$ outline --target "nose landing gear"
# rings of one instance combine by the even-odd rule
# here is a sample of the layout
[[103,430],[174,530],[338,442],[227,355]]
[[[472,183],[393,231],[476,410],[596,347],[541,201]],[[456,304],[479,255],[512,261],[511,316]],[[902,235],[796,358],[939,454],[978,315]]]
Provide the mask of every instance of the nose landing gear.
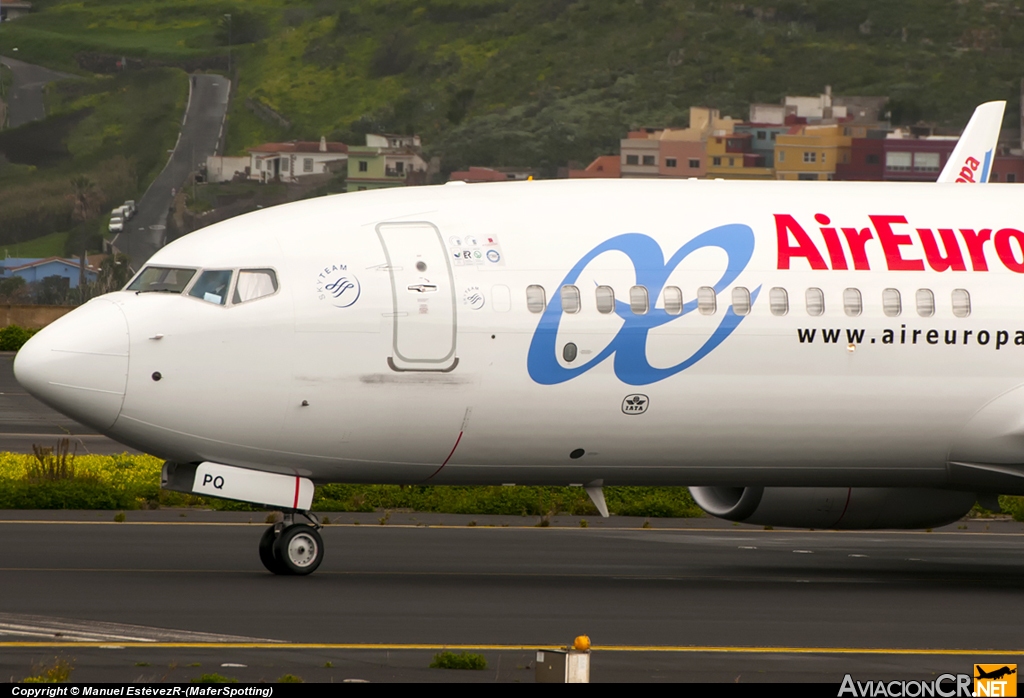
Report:
[[261,562],[271,572],[277,575],[308,575],[317,569],[323,559],[324,545],[318,530],[322,525],[310,511],[301,514],[309,520],[310,524],[296,523],[294,513],[285,513],[283,521],[275,524],[266,530],[260,539],[259,552]]

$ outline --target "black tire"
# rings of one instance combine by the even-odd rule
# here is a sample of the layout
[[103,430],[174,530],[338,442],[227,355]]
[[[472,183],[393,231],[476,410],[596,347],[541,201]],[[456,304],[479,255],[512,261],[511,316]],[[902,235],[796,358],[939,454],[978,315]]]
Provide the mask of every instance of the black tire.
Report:
[[277,575],[285,575],[290,574],[289,570],[279,562],[274,553],[274,545],[276,538],[273,525],[266,529],[259,542],[259,553],[260,559],[267,570]]
[[295,524],[284,529],[274,542],[273,551],[275,560],[286,569],[286,574],[299,575],[307,575],[316,570],[322,561],[324,552],[323,540],[315,527],[304,524]]

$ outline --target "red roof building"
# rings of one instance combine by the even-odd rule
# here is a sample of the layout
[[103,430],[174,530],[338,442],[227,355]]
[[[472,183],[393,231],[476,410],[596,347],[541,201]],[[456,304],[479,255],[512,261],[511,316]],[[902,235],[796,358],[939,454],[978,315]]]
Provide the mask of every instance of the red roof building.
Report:
[[513,168],[509,167],[495,168],[470,166],[467,171],[453,171],[449,177],[448,181],[463,181],[469,183],[476,183],[506,181],[521,181],[536,177],[536,172],[528,168]]
[[324,137],[319,142],[307,141],[293,141],[282,143],[266,143],[249,149],[250,159],[249,178],[263,182],[277,181],[297,183],[302,177],[339,171],[347,167],[348,153],[348,145],[338,142],[327,142]]
[[620,155],[604,155],[598,157],[584,169],[570,169],[568,172],[568,178],[620,178],[621,174]]

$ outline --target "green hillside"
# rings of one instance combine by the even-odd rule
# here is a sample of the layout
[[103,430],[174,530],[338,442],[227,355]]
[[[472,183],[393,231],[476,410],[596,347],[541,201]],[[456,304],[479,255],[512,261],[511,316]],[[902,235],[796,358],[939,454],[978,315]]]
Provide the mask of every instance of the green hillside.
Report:
[[[166,163],[167,151],[175,143],[188,92],[188,78],[182,71],[171,68],[151,68],[113,76],[103,76],[63,81],[50,86],[47,96],[49,118],[0,132],[0,246],[13,250],[23,250],[21,243],[47,236],[47,241],[24,248],[52,253],[64,243],[60,254],[80,254],[84,246],[97,251],[110,208],[130,198],[137,198]],[[75,213],[72,179],[85,178],[90,211],[85,218]]]
[[[236,152],[264,139],[333,137],[356,142],[366,131],[417,131],[431,154],[442,155],[446,169],[472,164],[556,166],[611,151],[629,126],[685,124],[689,105],[707,105],[744,118],[749,101],[776,101],[785,94],[817,94],[829,83],[837,94],[890,94],[895,120],[961,126],[977,103],[994,98],[1010,100],[1006,125],[1015,125],[1020,79],[1024,72],[1024,16],[1016,0],[751,0],[743,2],[644,0],[212,0],[41,0],[37,14],[0,27],[0,53],[18,44],[21,57],[80,72],[102,68],[105,57],[129,57],[129,64],[226,70],[229,34],[238,81],[229,121],[228,150]],[[256,99],[292,122],[289,128],[261,121],[246,108],[246,98]]]

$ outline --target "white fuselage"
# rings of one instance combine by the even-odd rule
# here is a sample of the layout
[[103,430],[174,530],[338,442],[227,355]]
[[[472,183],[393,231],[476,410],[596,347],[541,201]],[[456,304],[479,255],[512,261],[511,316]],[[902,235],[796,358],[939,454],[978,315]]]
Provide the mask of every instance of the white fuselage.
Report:
[[[334,196],[267,209],[203,229],[160,250],[147,265],[201,269],[273,269],[280,290],[260,299],[225,307],[183,294],[118,292],[98,299],[38,334],[18,357],[18,377],[34,395],[126,444],[177,462],[209,461],[311,477],[317,482],[726,485],[946,487],[956,483],[953,462],[1013,475],[1024,460],[1024,220],[1014,186],[687,181],[589,180],[411,188]],[[599,285],[614,291],[614,312],[598,311]],[[543,313],[528,309],[529,286],[544,288]],[[700,287],[716,288],[715,309],[696,307]],[[821,289],[823,315],[808,314],[808,289]],[[733,304],[747,290],[752,300],[749,313],[737,315]],[[92,326],[115,328],[75,349]],[[665,313],[674,297],[681,290],[682,313]]]

